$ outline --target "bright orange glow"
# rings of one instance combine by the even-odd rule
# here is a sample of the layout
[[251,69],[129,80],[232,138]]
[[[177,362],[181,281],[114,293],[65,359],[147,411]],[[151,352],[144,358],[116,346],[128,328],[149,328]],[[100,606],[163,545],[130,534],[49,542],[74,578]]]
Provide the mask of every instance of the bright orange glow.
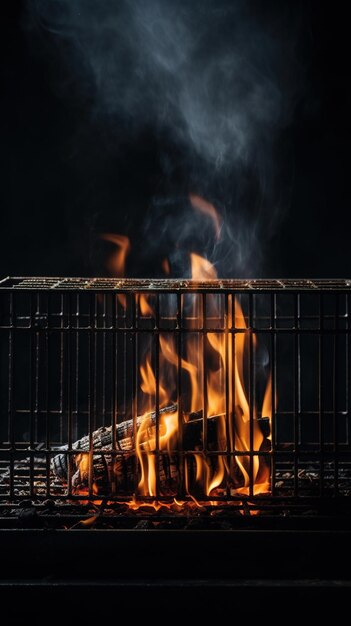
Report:
[[[251,485],[253,495],[269,491],[269,469],[264,460],[258,454],[250,455],[250,451],[259,452],[264,438],[256,418],[256,408],[252,407],[251,412],[245,385],[245,369],[250,350],[256,345],[256,337],[250,335],[240,303],[237,299],[234,304],[235,328],[235,342],[229,340],[230,335],[231,315],[226,318],[225,333],[207,332],[202,349],[197,337],[186,339],[186,355],[178,355],[174,335],[159,334],[160,358],[189,376],[190,400],[190,414],[201,414],[204,406],[203,375],[203,357],[209,360],[206,382],[206,398],[207,420],[214,420],[218,452],[222,452],[213,461],[203,453],[193,454],[194,473],[191,468],[190,458],[185,461],[185,488],[191,497],[193,488],[207,496],[220,495],[221,489],[235,472],[235,467],[239,467],[242,483],[232,489],[232,493],[249,495]],[[155,427],[151,427],[150,418],[148,413],[138,432],[137,452],[141,469],[139,488],[141,494],[156,497],[157,491],[156,442]],[[160,416],[159,437],[159,450],[169,449],[169,437],[177,437],[178,423],[178,413],[173,413],[168,416]],[[192,253],[193,278],[200,280],[217,276],[215,270],[207,260]],[[141,389],[150,398],[155,396],[156,382],[149,358],[141,368]],[[160,406],[167,406],[173,400],[160,371],[159,400]],[[263,415],[271,417],[271,378],[269,377],[263,403]],[[213,315],[219,315],[215,302],[209,294],[208,299]],[[202,320],[194,300],[191,314]],[[230,409],[234,399],[235,415],[230,417]],[[229,384],[229,393],[225,399],[225,384]],[[238,453],[234,462],[233,451]],[[234,377],[234,386],[230,384]],[[226,418],[226,402],[228,413]]]
[[148,301],[148,297],[144,294],[140,294],[139,299],[139,306],[142,316],[153,316],[153,310]]
[[191,263],[191,267],[192,279],[200,281],[205,280],[211,280],[217,278],[217,273],[213,265],[206,259],[194,253],[190,253]]
[[216,239],[218,240],[220,239],[221,229],[222,223],[219,215],[213,205],[199,196],[195,194],[190,194],[189,198],[193,208],[198,211],[211,218],[214,227]]
[[[184,312],[189,332],[183,334],[180,341],[175,333],[159,330],[153,334],[149,350],[145,349],[139,365],[139,379],[133,418],[138,425],[134,438],[135,449],[130,453],[136,455],[138,467],[138,484],[133,500],[128,504],[133,511],[142,506],[150,506],[156,511],[163,507],[179,510],[184,506],[201,507],[206,499],[213,507],[224,494],[249,496],[268,492],[270,488],[269,446],[263,444],[269,437],[262,432],[257,416],[272,418],[272,377],[268,376],[264,393],[258,407],[254,401],[255,393],[249,390],[249,375],[258,339],[248,326],[244,311],[244,299],[230,294],[226,296],[226,312],[223,311],[224,298],[216,294],[206,293],[206,324],[198,293],[194,291]],[[211,262],[192,252],[191,257],[192,279],[199,281],[216,279],[217,273]],[[122,271],[129,248],[129,239],[115,235],[103,235],[109,241],[113,241],[118,247],[113,263],[115,273]],[[211,204],[192,194],[191,201],[195,209],[211,215],[219,234],[221,221]],[[82,484],[89,480],[92,455],[82,453],[75,458]],[[141,293],[136,296],[141,316],[155,318],[149,295]],[[178,453],[180,423],[190,442],[180,463]],[[178,491],[182,479],[187,498],[186,503],[174,499]],[[171,499],[169,504],[161,504],[156,498],[165,495]],[[181,407],[179,403],[178,384],[180,380],[182,388]],[[169,412],[164,407],[174,407]],[[264,450],[268,455],[259,455]],[[97,488],[94,482],[93,494]]]
[[[145,364],[140,366],[141,382],[140,386],[145,395],[153,396],[156,394],[156,381],[153,370],[150,363],[150,357],[147,357]],[[165,388],[159,383],[159,403],[160,407],[165,406],[168,400],[168,394]]]

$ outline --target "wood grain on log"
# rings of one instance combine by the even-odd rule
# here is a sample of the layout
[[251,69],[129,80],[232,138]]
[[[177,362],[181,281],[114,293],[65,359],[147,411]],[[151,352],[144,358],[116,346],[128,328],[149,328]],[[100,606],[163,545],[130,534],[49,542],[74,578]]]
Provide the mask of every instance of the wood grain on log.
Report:
[[[109,450],[113,449],[113,431],[112,426],[103,426],[93,432],[91,437],[87,435],[76,441],[72,445],[72,451],[77,450],[77,455],[72,455],[73,461],[82,453],[98,450]],[[134,419],[128,419],[116,425],[116,450],[128,451],[133,449],[134,441]],[[55,475],[65,481],[68,475],[68,445],[64,445],[59,448],[57,454],[52,458],[51,465],[51,469]],[[136,419],[136,426],[138,430],[144,419],[149,419],[150,423],[148,430],[156,425],[156,413],[155,411],[145,416],[138,416]],[[160,410],[159,415],[177,412],[177,405],[173,404]]]

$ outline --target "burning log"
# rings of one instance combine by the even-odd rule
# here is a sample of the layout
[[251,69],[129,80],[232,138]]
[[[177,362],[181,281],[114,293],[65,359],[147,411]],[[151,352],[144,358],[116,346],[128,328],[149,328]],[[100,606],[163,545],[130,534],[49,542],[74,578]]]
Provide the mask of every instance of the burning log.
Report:
[[[65,483],[68,479],[70,458],[72,475],[71,480],[73,489],[88,485],[90,472],[94,483],[98,483],[98,487],[109,488],[116,482],[128,489],[135,481],[135,443],[134,420],[130,419],[116,425],[116,445],[114,450],[113,443],[113,426],[101,427],[92,433],[91,438],[88,434],[72,444],[72,449],[77,454],[69,454],[67,445],[60,447],[51,461],[51,470],[55,476]],[[195,450],[201,447],[203,428],[203,411],[189,413],[183,425],[183,450]],[[178,458],[170,453],[166,452],[158,454],[158,475],[160,484],[163,490],[169,491],[169,487],[179,478]],[[140,454],[147,454],[150,440],[155,439],[156,411],[140,416],[135,419],[137,432],[145,424],[140,445]],[[212,416],[207,430],[208,436],[208,446],[214,445],[217,439],[216,416]],[[177,403],[158,410],[160,417],[176,413],[178,409]],[[160,423],[159,435],[163,435],[163,424]],[[115,454],[107,454],[113,450]]]
[[[77,462],[77,458],[82,454],[97,450],[113,450],[113,433],[112,426],[103,426],[92,433],[92,436],[86,435],[72,444],[72,450],[77,450],[77,455],[73,455],[73,459],[74,465],[79,465],[79,457]],[[116,424],[116,449],[127,452],[133,449],[134,443],[134,419],[124,420],[121,424]],[[54,474],[62,480],[66,480],[68,476],[68,445],[64,445],[58,449],[58,453],[53,458],[51,462],[51,469]],[[147,430],[150,431],[156,425],[156,413],[155,411],[145,416],[138,416],[136,419],[136,428],[139,428],[145,419],[149,419],[150,422]],[[177,410],[177,405],[173,404],[159,410],[159,415],[175,413]]]
[[[88,434],[72,444],[72,449],[77,454],[68,454],[68,445],[60,447],[51,462],[51,472],[64,483],[68,480],[70,457],[71,461],[71,483],[73,488],[87,487],[91,478],[100,492],[113,489],[113,485],[117,485],[116,491],[130,490],[135,485],[136,475],[136,457],[135,442],[138,435],[134,432],[135,425],[138,433],[143,432],[139,444],[139,463],[141,457],[154,454],[155,447],[150,445],[150,441],[155,441],[156,412],[153,411],[134,420],[130,419],[116,425],[115,432],[115,446],[113,446],[113,428],[103,426],[92,433],[91,438]],[[180,477],[178,456],[164,450],[160,452],[154,461],[161,491],[165,496],[175,489]],[[203,412],[201,410],[186,415],[186,419],[183,423],[183,450],[188,451],[202,450]],[[218,440],[217,420],[224,415],[209,416],[207,428],[207,450],[225,449],[225,443]],[[264,438],[261,449],[269,450],[269,418],[260,418],[259,422]],[[178,409],[177,403],[158,410],[160,417],[176,413]],[[160,438],[164,433],[164,425],[160,420],[159,432]]]

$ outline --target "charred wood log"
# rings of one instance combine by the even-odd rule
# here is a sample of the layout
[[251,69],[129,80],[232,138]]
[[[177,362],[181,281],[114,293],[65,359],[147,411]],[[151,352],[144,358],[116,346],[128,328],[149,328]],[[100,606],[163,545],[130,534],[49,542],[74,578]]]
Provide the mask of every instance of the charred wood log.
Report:
[[[115,432],[116,440],[113,446],[113,431],[112,426],[99,428],[90,435],[85,436],[73,443],[70,451],[67,445],[61,446],[51,461],[51,470],[55,476],[64,482],[68,481],[69,474],[71,484],[74,489],[86,488],[90,484],[94,482],[100,493],[113,490],[119,493],[127,492],[135,488],[137,480],[137,472],[135,448],[134,421],[130,419],[116,425]],[[159,452],[155,461],[160,490],[163,495],[171,495],[176,493],[176,485],[179,481],[179,459],[176,453]],[[183,451],[198,450],[202,448],[203,421],[203,415],[202,411],[186,414],[183,426]],[[136,417],[136,431],[147,419],[147,426],[143,433],[139,454],[146,457],[150,453],[149,443],[155,436],[156,412]],[[213,416],[207,428],[209,449],[215,447],[217,428],[215,423],[218,416]],[[160,416],[176,412],[178,407],[175,403],[158,411]],[[163,435],[163,426],[160,422],[160,435]]]
[[[140,454],[145,456],[151,452],[148,448],[149,441],[155,437],[156,415],[155,411],[143,416],[138,416],[135,421],[130,419],[116,425],[114,430],[112,426],[101,427],[89,435],[85,436],[73,443],[70,452],[67,445],[60,447],[51,462],[51,470],[56,477],[66,483],[70,472],[72,487],[77,489],[88,486],[91,481],[96,484],[100,492],[111,489],[119,492],[128,491],[135,488],[137,480],[137,461],[135,453],[135,441],[134,426],[138,430],[146,418],[148,422],[143,435],[143,440],[140,444]],[[156,457],[156,471],[162,493],[166,495],[174,489],[180,475],[178,455],[166,452],[160,452]],[[183,423],[182,450],[187,451],[200,451],[203,447],[203,411],[188,413]],[[207,425],[207,450],[226,450],[226,442],[219,440],[217,422],[223,415],[210,416]],[[267,439],[269,432],[268,418],[262,418],[259,423],[264,435],[264,443],[261,449],[269,450],[270,443]],[[163,415],[174,413],[178,410],[177,404],[173,404],[160,410],[158,414]],[[160,433],[162,436],[162,424],[160,424]],[[115,445],[112,439],[115,431]]]
[[[92,436],[87,435],[76,441],[72,445],[72,450],[77,450],[77,455],[72,455],[74,464],[78,465],[80,460],[78,457],[84,452],[89,453],[96,450],[113,450],[113,431],[112,426],[103,426],[92,433]],[[116,424],[116,450],[125,451],[131,451],[134,445],[134,419],[124,420],[121,424]],[[64,445],[58,449],[58,453],[53,458],[51,462],[51,469],[55,475],[63,480],[67,480],[69,460],[68,445]],[[177,405],[174,404],[159,410],[159,415],[165,414],[177,412]],[[145,418],[149,418],[149,425],[148,430],[155,426],[156,422],[156,412],[152,412]],[[144,420],[145,416],[138,416],[136,419],[136,428],[138,429]]]

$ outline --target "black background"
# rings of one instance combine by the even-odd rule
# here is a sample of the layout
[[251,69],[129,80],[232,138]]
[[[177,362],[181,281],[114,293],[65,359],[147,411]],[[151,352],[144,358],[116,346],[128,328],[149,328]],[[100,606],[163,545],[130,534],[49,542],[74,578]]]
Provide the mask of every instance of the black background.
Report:
[[[106,252],[97,241],[97,232],[104,230],[124,232],[131,237],[135,256],[147,242],[143,241],[140,227],[145,209],[162,183],[159,163],[160,140],[149,128],[130,139],[125,134],[122,159],[111,151],[107,137],[108,129],[95,128],[84,123],[88,115],[88,104],[85,100],[63,98],[53,87],[52,74],[65,71],[58,60],[45,53],[46,37],[30,42],[30,36],[23,27],[23,2],[15,0],[1,2],[2,79],[3,87],[1,101],[1,194],[0,275],[92,275],[104,272],[102,258]],[[264,262],[258,274],[291,277],[345,277],[351,275],[348,216],[350,202],[349,145],[350,90],[349,53],[349,24],[345,2],[306,1],[294,3],[302,16],[299,36],[300,62],[304,64],[305,88],[295,105],[292,121],[281,140],[292,146],[292,159],[287,165],[293,182],[286,213],[273,236],[267,237]],[[157,273],[155,266],[134,262],[129,272],[141,275]],[[172,183],[184,193],[186,189],[181,168]],[[267,11],[274,13],[274,2],[262,2]],[[172,159],[178,160],[175,147]]]

